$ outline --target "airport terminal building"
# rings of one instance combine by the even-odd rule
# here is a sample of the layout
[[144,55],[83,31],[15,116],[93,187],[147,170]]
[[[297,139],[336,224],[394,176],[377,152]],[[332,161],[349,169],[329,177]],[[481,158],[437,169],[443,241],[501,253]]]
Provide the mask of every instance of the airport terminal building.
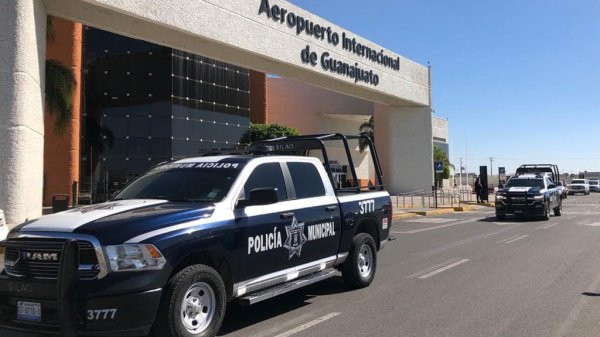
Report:
[[[276,123],[296,128],[302,133],[357,133],[360,125],[374,116],[375,140],[388,189],[391,193],[426,190],[432,186],[432,143],[447,143],[447,138],[434,136],[433,131],[445,122],[434,122],[430,104],[431,89],[429,69],[285,1],[184,1],[138,0],[125,2],[110,0],[17,0],[0,4],[0,39],[7,46],[0,51],[0,143],[0,208],[5,210],[8,222],[14,224],[40,216],[42,204],[49,204],[54,194],[65,194],[82,202],[101,202],[133,178],[156,163],[197,155],[200,150],[236,146],[250,123]],[[66,131],[56,132],[51,116],[44,113],[44,63],[46,59],[58,61],[72,69],[77,84],[72,104],[73,114]],[[357,153],[355,158],[365,184],[369,179],[371,168],[364,160],[367,154]],[[55,36],[46,42],[46,17],[55,17]]]

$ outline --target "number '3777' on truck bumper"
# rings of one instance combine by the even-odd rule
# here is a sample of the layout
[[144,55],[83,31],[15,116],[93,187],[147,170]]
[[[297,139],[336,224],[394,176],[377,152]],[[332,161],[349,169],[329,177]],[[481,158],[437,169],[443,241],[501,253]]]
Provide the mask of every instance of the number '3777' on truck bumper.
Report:
[[[58,290],[57,283],[50,281],[23,281],[4,275],[0,275],[0,327],[15,330],[37,333],[63,335],[65,317],[70,316],[73,330],[80,335],[89,335],[136,336],[147,335],[155,318],[162,290],[160,289],[131,294],[86,299],[76,295],[72,305],[61,306],[57,298]],[[37,310],[31,308],[39,305],[39,318]]]

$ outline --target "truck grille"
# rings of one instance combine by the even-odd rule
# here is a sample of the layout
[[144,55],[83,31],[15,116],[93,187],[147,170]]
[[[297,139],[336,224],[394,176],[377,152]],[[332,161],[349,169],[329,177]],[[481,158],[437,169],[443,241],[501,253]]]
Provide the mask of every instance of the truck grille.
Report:
[[[8,241],[13,245],[6,248],[5,265],[7,273],[14,276],[49,279],[57,279],[59,274],[61,255],[63,244],[67,241],[64,239],[48,239],[50,238],[36,239],[29,238],[27,239],[17,239]],[[93,279],[98,276],[100,269],[95,249],[91,242],[82,240],[78,240],[79,248],[79,279]]]
[[524,204],[526,203],[526,199],[527,193],[522,193],[514,192],[508,194],[508,202],[512,204]]

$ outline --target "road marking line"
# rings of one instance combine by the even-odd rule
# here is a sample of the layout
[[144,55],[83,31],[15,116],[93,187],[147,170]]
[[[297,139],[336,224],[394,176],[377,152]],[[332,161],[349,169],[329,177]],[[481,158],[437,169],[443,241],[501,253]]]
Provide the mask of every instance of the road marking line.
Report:
[[398,234],[413,234],[432,230],[450,227],[466,223],[473,222],[473,220],[471,219],[466,219],[468,220],[459,221],[455,223],[448,224],[431,227],[424,228],[407,231],[391,231],[391,233]]
[[457,219],[447,218],[422,218],[420,219],[407,219],[406,222],[417,223],[430,223],[434,224],[445,223],[455,221],[457,221]]
[[450,269],[467,262],[471,260],[468,259],[463,259],[461,260],[444,267],[438,269],[426,274],[419,277],[419,279],[426,279],[433,276]]
[[291,336],[299,332],[321,323],[337,316],[341,314],[342,313],[337,312],[333,312],[331,313],[323,316],[292,329],[277,335],[274,337],[286,337]]
[[451,242],[447,244],[437,247],[432,248],[415,254],[422,257],[428,257],[448,250],[454,248],[482,239],[488,238],[495,235],[503,233],[512,229],[513,228],[505,227],[504,228],[491,232],[478,235],[471,236],[460,240]]
[[456,262],[460,260],[461,259],[456,258],[452,258],[454,259],[447,260],[441,263],[432,266],[426,269],[422,270],[419,271],[408,276],[406,277],[409,278],[417,278],[422,275],[429,273],[440,268]]
[[504,242],[504,244],[510,244],[522,239],[523,239],[529,236],[530,235],[523,235],[518,237]]
[[513,225],[520,224],[516,222],[493,222],[494,224],[502,226]]
[[518,237],[518,235],[514,235],[510,237],[497,242],[498,244],[505,243],[507,241],[509,241],[513,239]]
[[541,228],[545,230],[557,225],[559,224],[557,223],[553,223],[551,224],[546,225]]
[[568,218],[566,219],[568,220],[572,220],[576,218],[576,216],[572,216]]

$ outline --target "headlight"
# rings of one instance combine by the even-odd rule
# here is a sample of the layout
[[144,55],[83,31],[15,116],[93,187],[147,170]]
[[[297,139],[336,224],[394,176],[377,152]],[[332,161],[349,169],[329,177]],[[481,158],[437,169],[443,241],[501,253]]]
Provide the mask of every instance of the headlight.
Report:
[[544,199],[544,195],[536,195],[532,197],[534,198],[532,199],[537,200],[542,200]]
[[506,196],[502,195],[496,195],[496,199],[498,200],[502,200],[506,199]]
[[110,246],[106,247],[107,256],[110,264],[110,269],[115,272],[124,271],[134,271],[159,270],[163,268],[166,262],[166,260],[160,252],[154,245],[146,244],[124,244],[126,245]]

